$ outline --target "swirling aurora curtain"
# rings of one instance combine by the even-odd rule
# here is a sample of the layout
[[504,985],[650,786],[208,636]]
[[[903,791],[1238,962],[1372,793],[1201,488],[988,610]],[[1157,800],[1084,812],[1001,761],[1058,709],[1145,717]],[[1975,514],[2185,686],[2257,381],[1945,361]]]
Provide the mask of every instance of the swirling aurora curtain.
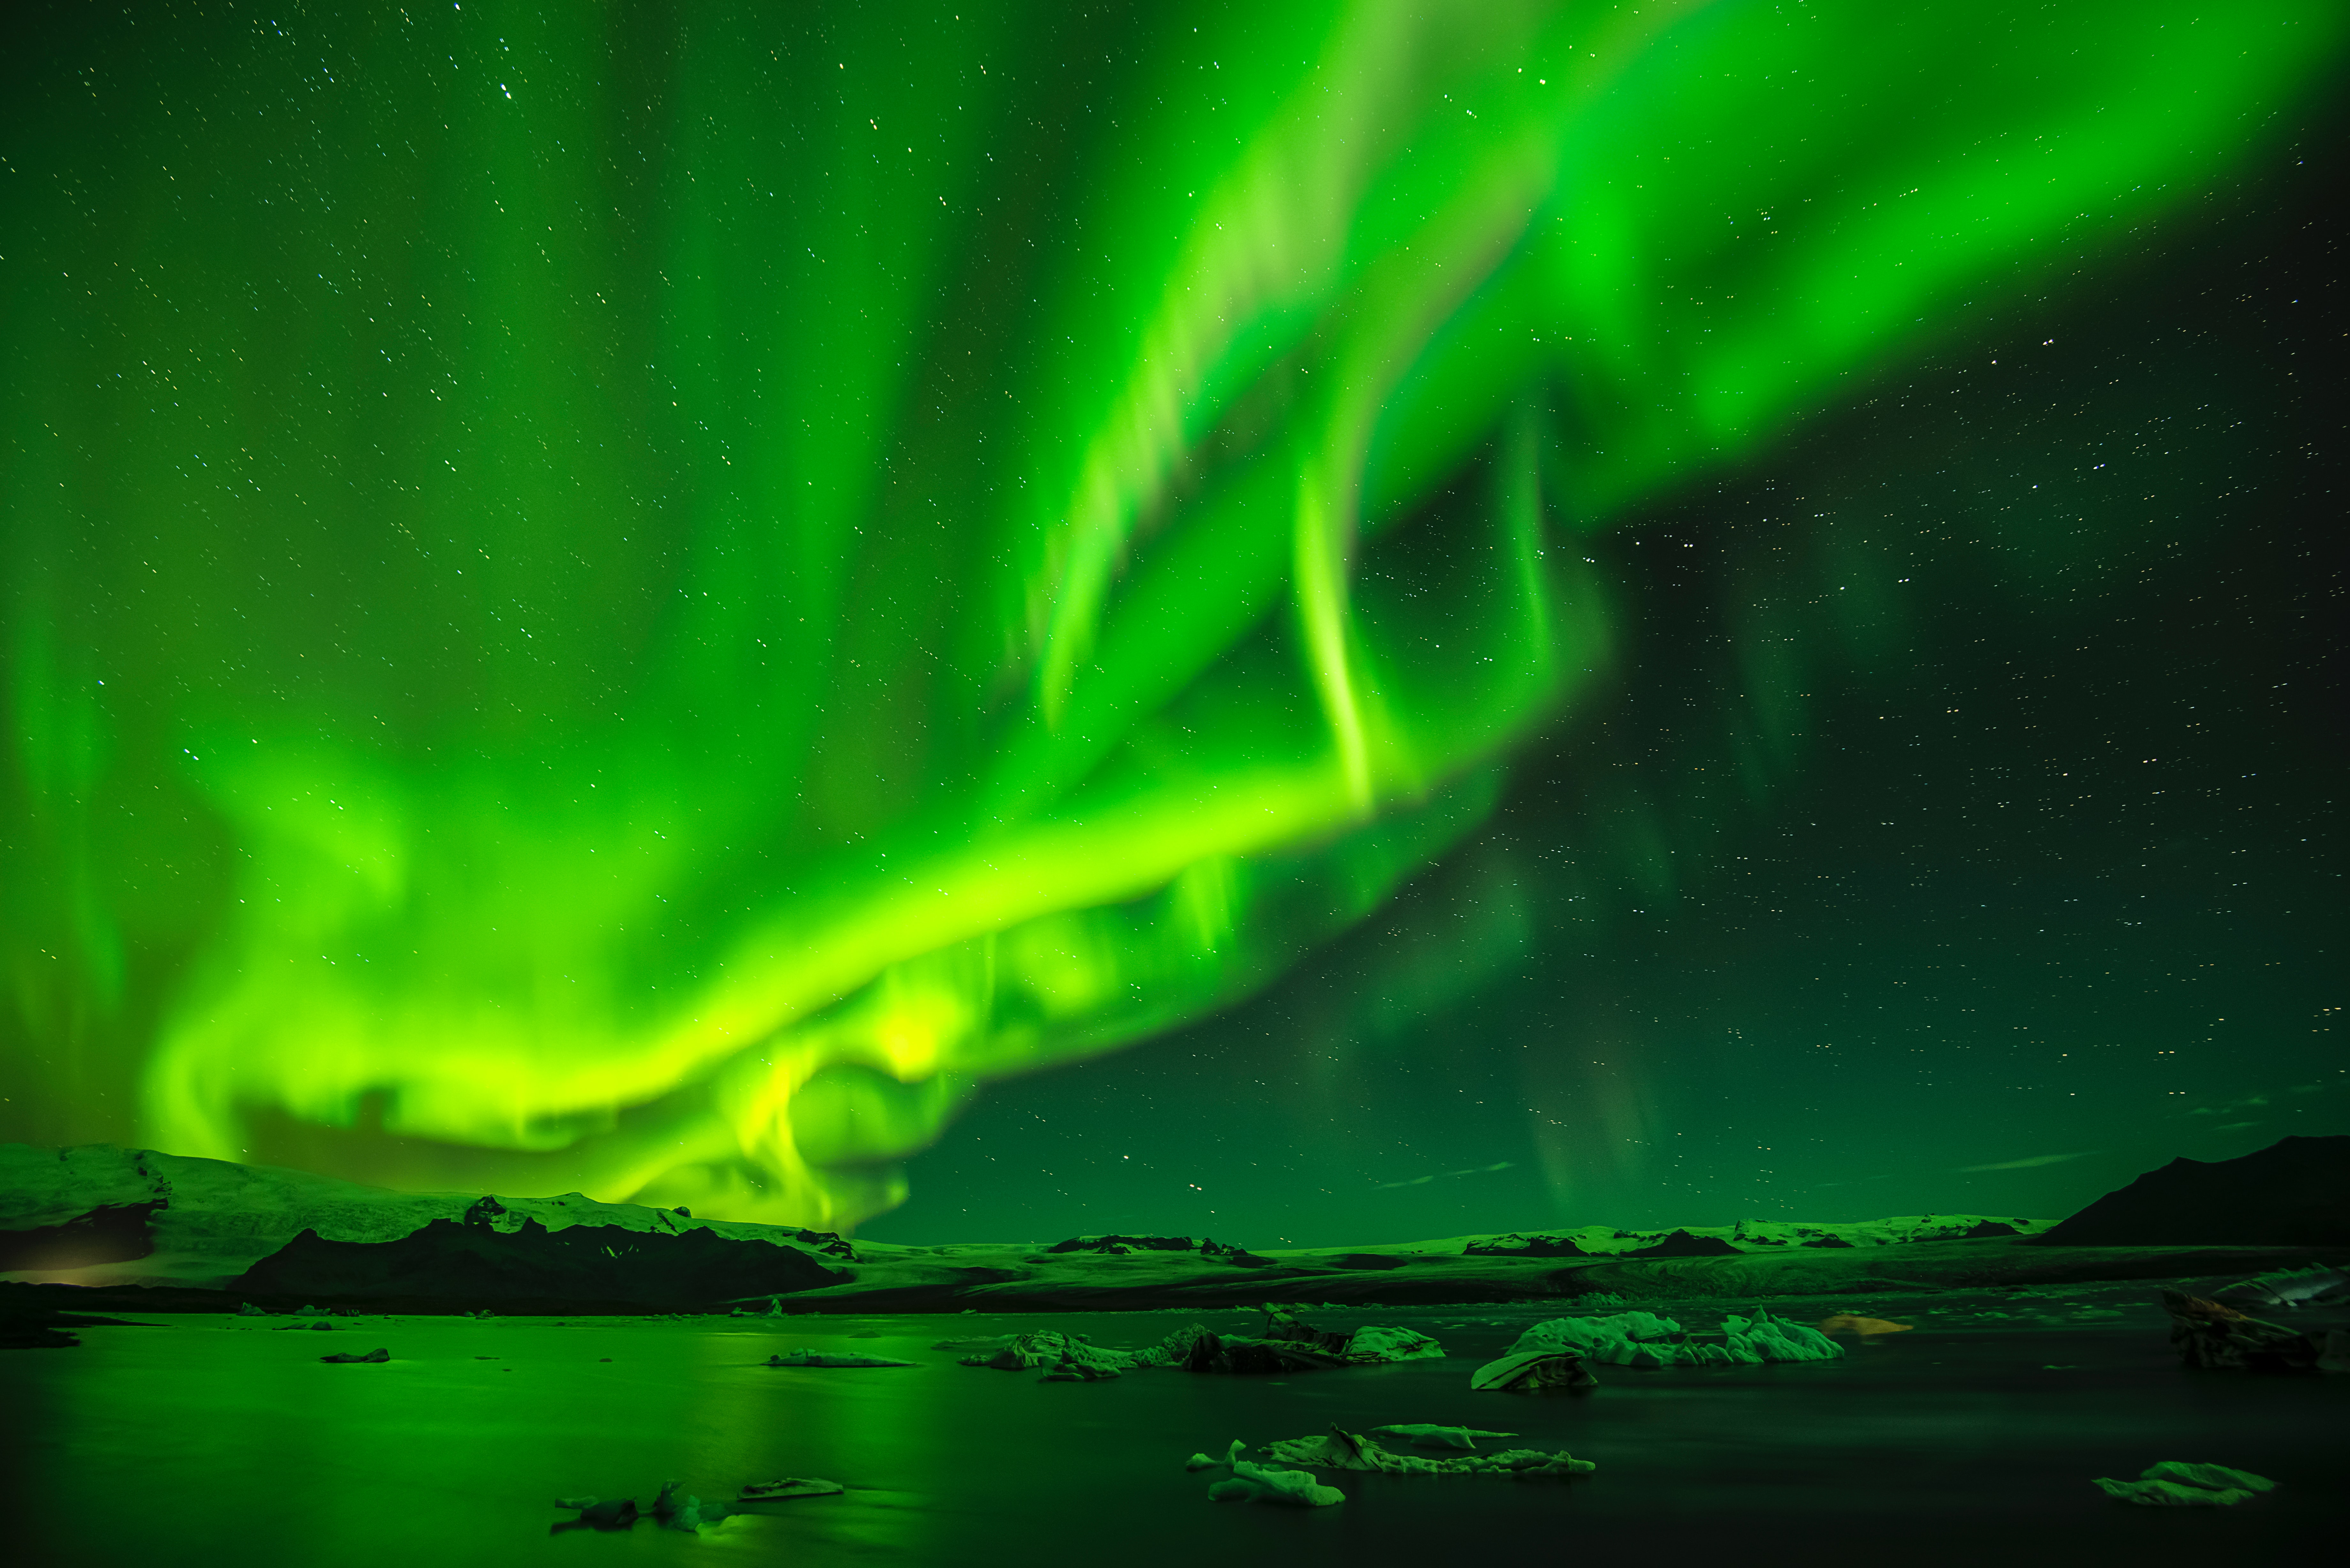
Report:
[[1138,1042],[1256,989],[1477,828],[1515,745],[1564,716],[1610,660],[1609,599],[1575,543],[1688,477],[1741,456],[2002,299],[2090,277],[2100,248],[2262,146],[2267,120],[2337,57],[2341,14],[2327,5],[1399,5],[538,7],[465,5],[60,19],[15,67],[5,250],[8,1063],[18,1137],[106,1137],[419,1186],[574,1187],[745,1217],[849,1225],[902,1197],[899,1168],[986,1079]]

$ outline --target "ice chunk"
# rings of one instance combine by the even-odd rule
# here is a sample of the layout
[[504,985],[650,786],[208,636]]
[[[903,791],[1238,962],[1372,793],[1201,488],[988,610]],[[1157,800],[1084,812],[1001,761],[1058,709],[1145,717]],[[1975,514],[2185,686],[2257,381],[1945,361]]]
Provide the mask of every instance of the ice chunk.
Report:
[[1511,1438],[1518,1434],[1429,1424],[1391,1424],[1370,1428],[1373,1434],[1380,1437],[1402,1438],[1416,1447],[1446,1449],[1473,1452],[1477,1438]]
[[1511,1353],[1477,1369],[1471,1376],[1471,1386],[1473,1391],[1537,1392],[1557,1388],[1587,1388],[1596,1385],[1597,1380],[1584,1366],[1579,1356],[1571,1353],[1534,1350]]
[[1679,1323],[1642,1311],[1631,1311],[1612,1315],[1555,1318],[1538,1323],[1526,1329],[1511,1347],[1513,1353],[1531,1351],[1573,1352],[1587,1355],[1607,1346],[1648,1340],[1660,1340],[1681,1334]]
[[2264,1492],[2274,1490],[2277,1483],[2266,1478],[2219,1465],[2179,1461],[2160,1461],[2141,1472],[2141,1479],[2164,1480],[2200,1486],[2220,1490],[2241,1490],[2252,1492]]
[[1347,1339],[1344,1358],[1353,1364],[1384,1364],[1409,1360],[1442,1358],[1445,1354],[1438,1341],[1409,1329],[1368,1325],[1357,1329]]
[[1751,1350],[1763,1361],[1788,1362],[1827,1360],[1845,1356],[1845,1349],[1815,1328],[1773,1317],[1759,1306],[1752,1321],[1734,1314],[1724,1317],[1723,1329],[1729,1348]]
[[2273,1490],[2277,1483],[2266,1478],[2219,1465],[2163,1460],[2147,1468],[2136,1481],[2096,1477],[2092,1483],[2116,1500],[2140,1506],[2174,1507],[2224,1507],[2237,1505],[2259,1493]]
[[2350,1270],[2314,1266],[2303,1270],[2287,1270],[2261,1274],[2217,1293],[2217,1299],[2231,1304],[2239,1303],[2270,1308],[2291,1308],[2350,1300]]
[[772,1481],[743,1483],[737,1501],[749,1502],[783,1500],[844,1493],[846,1489],[839,1483],[818,1478],[785,1478]]
[[2327,1350],[2325,1339],[2253,1318],[2222,1303],[2198,1297],[2164,1286],[2159,1294],[2171,1319],[2170,1344],[2189,1365],[2228,1370],[2305,1369],[2317,1365]]
[[603,1531],[625,1531],[630,1528],[640,1515],[632,1498],[601,1501],[592,1496],[556,1501],[557,1509],[577,1511],[577,1519],[555,1524],[552,1529],[555,1532],[581,1529]]
[[[1327,1435],[1280,1440],[1266,1446],[1266,1452],[1279,1461],[1341,1469],[1384,1473],[1444,1475],[1503,1473],[1522,1478],[1546,1475],[1561,1476],[1588,1473],[1596,1468],[1594,1462],[1575,1459],[1569,1453],[1521,1449],[1442,1459],[1391,1452],[1364,1437],[1334,1426]],[[1465,1430],[1461,1428],[1417,1428],[1420,1430]],[[1413,1429],[1388,1428],[1381,1431]]]
[[[1546,1352],[1573,1354],[1591,1362],[1638,1367],[1829,1360],[1843,1356],[1844,1349],[1816,1329],[1774,1317],[1760,1308],[1752,1319],[1733,1314],[1723,1320],[1724,1344],[1718,1345],[1689,1342],[1679,1322],[1638,1310],[1611,1315],[1550,1319],[1529,1327],[1512,1346],[1511,1356]],[[1471,1387],[1513,1386],[1485,1379],[1503,1376],[1499,1361],[1480,1371]]]
[[1097,1346],[1082,1337],[1053,1330],[1037,1330],[1024,1334],[983,1340],[941,1341],[933,1349],[969,1348],[976,1353],[962,1357],[962,1365],[1008,1370],[1048,1369],[1057,1374],[1079,1366],[1107,1376],[1164,1360],[1158,1346],[1139,1352]]
[[704,1503],[692,1494],[678,1495],[679,1482],[673,1480],[663,1483],[650,1511],[663,1528],[689,1532],[717,1523],[732,1511],[721,1503]]
[[2093,1483],[2116,1500],[2141,1506],[2193,1507],[2234,1506],[2253,1495],[2243,1490],[2211,1490],[2158,1480],[2119,1480],[2109,1478],[2095,1478]]
[[1118,1370],[1088,1361],[1077,1359],[1065,1354],[1064,1359],[1052,1370],[1045,1373],[1039,1381],[1087,1382],[1115,1379],[1122,1375]]
[[1272,1469],[1241,1458],[1246,1445],[1235,1438],[1222,1461],[1196,1453],[1186,1467],[1192,1470],[1224,1469],[1229,1478],[1212,1483],[1208,1491],[1210,1501],[1221,1502],[1268,1502],[1291,1506],[1326,1507],[1345,1501],[1343,1491],[1321,1485],[1309,1471]]

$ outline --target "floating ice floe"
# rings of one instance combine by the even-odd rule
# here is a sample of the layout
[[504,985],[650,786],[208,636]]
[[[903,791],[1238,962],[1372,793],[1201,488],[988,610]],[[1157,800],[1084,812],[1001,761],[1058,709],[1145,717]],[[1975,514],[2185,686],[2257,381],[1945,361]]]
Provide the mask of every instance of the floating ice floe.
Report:
[[2257,1475],[2213,1464],[2163,1461],[2148,1467],[2136,1481],[2096,1477],[2092,1483],[2117,1501],[2141,1506],[2177,1507],[2218,1507],[2237,1505],[2255,1495],[2273,1490],[2278,1483]]
[[1188,1470],[1223,1469],[1228,1478],[1211,1484],[1208,1493],[1209,1501],[1222,1502],[1266,1502],[1294,1506],[1320,1507],[1342,1502],[1345,1495],[1336,1489],[1322,1485],[1309,1470],[1273,1469],[1242,1458],[1245,1444],[1235,1438],[1222,1460],[1196,1453],[1187,1463]]
[[1065,1354],[1063,1360],[1045,1375],[1039,1381],[1073,1382],[1094,1382],[1115,1379],[1122,1376],[1119,1371]]
[[576,1511],[577,1518],[552,1525],[552,1533],[584,1529],[621,1532],[631,1529],[639,1519],[649,1517],[662,1528],[691,1532],[720,1522],[733,1511],[723,1503],[705,1502],[691,1494],[681,1495],[677,1480],[664,1482],[650,1508],[640,1511],[633,1499],[600,1500],[593,1495],[557,1500],[555,1505],[558,1510]]
[[[1366,1438],[1334,1426],[1328,1435],[1280,1440],[1267,1445],[1265,1450],[1274,1460],[1340,1469],[1403,1474],[1505,1474],[1522,1478],[1586,1474],[1596,1469],[1595,1462],[1577,1459],[1565,1451],[1514,1449],[1453,1459],[1437,1459],[1394,1453]],[[1458,1432],[1464,1428],[1437,1428]]]
[[706,1503],[690,1494],[680,1497],[678,1490],[680,1483],[673,1480],[663,1483],[650,1512],[663,1528],[690,1532],[722,1521],[732,1511],[723,1503]]
[[1089,1380],[1145,1366],[1165,1363],[1150,1359],[1158,1347],[1131,1351],[1097,1345],[1082,1336],[1054,1330],[1039,1330],[989,1339],[940,1342],[933,1349],[968,1349],[972,1352],[962,1356],[961,1365],[1004,1370],[1045,1370],[1059,1380]]
[[1845,1355],[1844,1348],[1814,1328],[1776,1318],[1760,1307],[1752,1319],[1732,1314],[1722,1320],[1722,1344],[1693,1342],[1677,1321],[1640,1311],[1601,1316],[1550,1319],[1529,1327],[1503,1359],[1480,1369],[1472,1377],[1472,1387],[1492,1386],[1505,1362],[1533,1354],[1568,1355],[1596,1363],[1649,1367],[1830,1360]]
[[1471,1376],[1471,1391],[1499,1391],[1537,1393],[1558,1389],[1575,1390],[1596,1386],[1598,1380],[1584,1366],[1579,1355],[1567,1352],[1538,1350],[1510,1353],[1478,1368]]
[[556,1501],[557,1510],[575,1511],[578,1517],[550,1527],[553,1532],[582,1529],[603,1531],[624,1531],[632,1527],[640,1515],[633,1499],[602,1500],[590,1495]]
[[762,1365],[771,1367],[902,1367],[920,1365],[916,1363],[850,1353],[820,1352],[803,1348],[774,1355]]
[[2230,1304],[2296,1309],[2304,1305],[2329,1304],[2350,1299],[2350,1270],[2314,1266],[2306,1269],[2280,1271],[2261,1274],[2216,1293],[2216,1299]]
[[2170,1344],[2189,1366],[2228,1370],[2350,1370],[2343,1353],[2350,1351],[2350,1334],[2338,1329],[2324,1334],[2303,1333],[2251,1317],[2226,1304],[2164,1286],[2159,1296],[2171,1319]]
[[1196,1324],[1174,1333],[1146,1355],[1153,1365],[1167,1365],[1195,1372],[1253,1374],[1290,1372],[1443,1357],[1442,1346],[1433,1338],[1409,1329],[1367,1324],[1349,1332],[1315,1330],[1284,1305],[1266,1304],[1266,1325],[1259,1335],[1221,1334]]
[[1347,1336],[1343,1357],[1352,1365],[1369,1365],[1424,1359],[1441,1359],[1445,1354],[1439,1343],[1431,1337],[1409,1329],[1366,1324]]
[[844,1494],[846,1489],[839,1483],[819,1478],[785,1478],[772,1481],[743,1483],[737,1501],[741,1502],[755,1502],[788,1500],[807,1497]]
[[1046,1370],[1049,1381],[1094,1381],[1142,1367],[1168,1367],[1201,1373],[1275,1374],[1442,1357],[1445,1352],[1434,1338],[1409,1329],[1368,1324],[1348,1332],[1316,1331],[1284,1305],[1267,1305],[1265,1328],[1257,1334],[1222,1334],[1197,1324],[1174,1331],[1159,1344],[1130,1350],[1096,1345],[1083,1337],[1047,1329],[988,1339],[941,1341],[933,1348],[966,1351],[962,1365],[1007,1370]]
[[1463,1451],[1475,1451],[1477,1438],[1498,1438],[1516,1437],[1515,1433],[1491,1431],[1459,1427],[1422,1424],[1390,1424],[1369,1428],[1374,1436],[1403,1439],[1417,1447],[1447,1449]]

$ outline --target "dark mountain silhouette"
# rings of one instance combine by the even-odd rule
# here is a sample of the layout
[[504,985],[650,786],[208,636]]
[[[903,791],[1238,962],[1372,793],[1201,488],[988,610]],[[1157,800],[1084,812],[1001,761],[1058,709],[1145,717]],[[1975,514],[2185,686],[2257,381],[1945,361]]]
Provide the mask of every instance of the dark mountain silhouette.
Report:
[[1463,1256],[1543,1258],[1547,1257],[1589,1257],[1594,1256],[1572,1238],[1544,1234],[1513,1233],[1474,1239],[1463,1245]]
[[852,1278],[795,1248],[764,1241],[733,1240],[700,1228],[673,1233],[635,1231],[612,1226],[576,1225],[553,1231],[531,1218],[514,1230],[500,1230],[481,1217],[464,1221],[440,1219],[399,1240],[377,1242],[329,1241],[308,1230],[230,1282],[230,1291],[253,1297],[344,1302],[369,1300],[435,1301],[473,1307],[573,1303],[625,1303],[679,1308],[820,1288]]
[[1700,1238],[1684,1229],[1677,1229],[1658,1242],[1616,1255],[1622,1259],[1710,1257],[1741,1255],[1741,1249],[1720,1238]]
[[2039,1245],[2133,1246],[2163,1245],[2313,1246],[2350,1245],[2350,1136],[2288,1137],[2265,1149],[2229,1161],[2205,1162],[2181,1158],[2104,1197],[2033,1240]]
[[1044,1249],[1046,1254],[1089,1253],[1114,1255],[1140,1251],[1196,1251],[1204,1258],[1213,1258],[1242,1266],[1258,1266],[1267,1262],[1235,1245],[1219,1242],[1211,1238],[1196,1239],[1186,1236],[1104,1234],[1072,1237]]

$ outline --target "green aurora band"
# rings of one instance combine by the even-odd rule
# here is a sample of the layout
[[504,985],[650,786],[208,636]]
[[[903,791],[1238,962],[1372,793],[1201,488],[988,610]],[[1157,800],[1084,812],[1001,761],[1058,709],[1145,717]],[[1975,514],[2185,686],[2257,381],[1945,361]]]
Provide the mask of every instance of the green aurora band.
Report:
[[[1127,1045],[1232,1002],[1367,914],[1482,823],[1515,746],[1568,713],[1610,660],[1610,597],[1574,544],[1691,477],[1740,459],[1992,304],[2060,277],[2262,146],[2264,126],[2338,58],[2345,13],[2320,3],[2012,5],[1159,4],[1119,20],[1044,6],[558,7],[466,5],[77,22],[9,114],[5,207],[5,946],[9,1135],[110,1137],[403,1184],[582,1189],[741,1217],[849,1226],[902,1199],[900,1170],[985,1080]],[[1767,745],[1799,701],[1758,655],[1751,694]]]

